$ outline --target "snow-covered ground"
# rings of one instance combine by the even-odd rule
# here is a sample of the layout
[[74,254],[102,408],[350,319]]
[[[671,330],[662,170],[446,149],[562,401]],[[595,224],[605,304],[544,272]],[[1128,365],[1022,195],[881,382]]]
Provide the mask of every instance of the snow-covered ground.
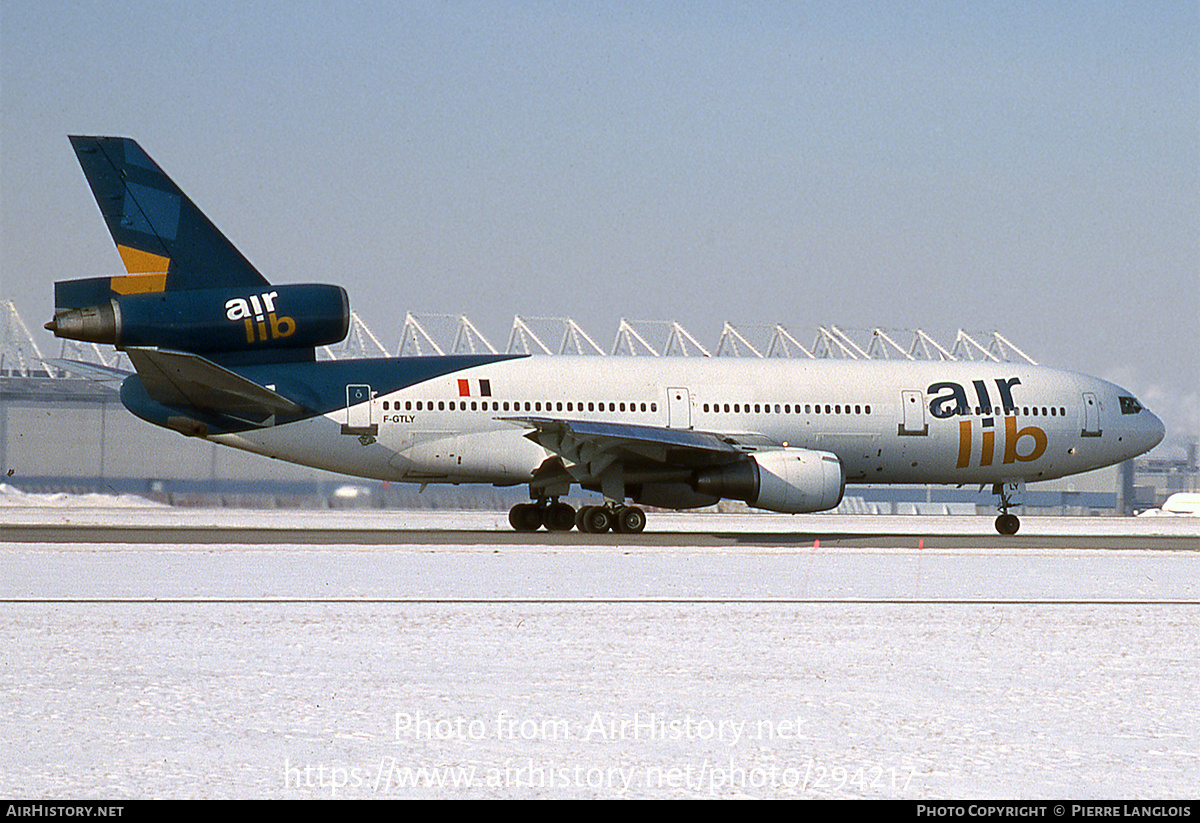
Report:
[[99,494],[35,493],[28,492],[0,482],[0,508],[9,513],[14,513],[22,509],[30,510],[51,509],[55,510],[70,509],[128,509],[132,508],[145,509],[162,509],[166,506],[136,495]]
[[[30,797],[776,797],[1027,798],[1194,797],[1200,790],[1200,556],[1184,552],[687,547],[466,545],[330,546],[0,544],[0,661],[0,793]],[[242,513],[66,506],[5,509],[0,522],[222,522],[355,523],[380,517],[395,528],[397,513]],[[410,528],[485,528],[503,514],[401,514]],[[1030,519],[1026,528],[1157,528],[1168,519]],[[729,514],[715,528],[737,530],[746,516],[760,532],[797,519]],[[949,519],[926,518],[931,535]],[[676,527],[661,514],[651,524]]]

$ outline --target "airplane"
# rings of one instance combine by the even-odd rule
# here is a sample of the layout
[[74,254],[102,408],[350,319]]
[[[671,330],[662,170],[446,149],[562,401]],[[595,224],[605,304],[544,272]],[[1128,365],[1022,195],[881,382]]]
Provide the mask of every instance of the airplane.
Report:
[[[121,275],[56,282],[55,315],[45,327],[58,337],[116,346],[127,354],[135,370],[121,382],[120,400],[137,417],[181,434],[332,472],[397,482],[527,486],[530,502],[513,505],[508,518],[513,529],[637,533],[646,527],[645,506],[688,510],[732,498],[772,512],[803,513],[836,508],[848,483],[990,485],[998,500],[997,532],[1015,535],[1021,523],[1011,509],[1027,484],[1110,466],[1144,453],[1164,439],[1164,424],[1126,389],[1093,377],[1035,365],[954,361],[587,357],[487,354],[316,361],[315,348],[344,340],[351,324],[347,292],[336,284],[270,284],[131,138],[72,135],[70,140],[127,272]],[[573,487],[601,494],[604,502],[575,508],[563,500]]]
[[1169,495],[1160,508],[1147,510],[1140,513],[1139,516],[1195,516],[1200,517],[1200,493],[1192,492],[1179,492]]

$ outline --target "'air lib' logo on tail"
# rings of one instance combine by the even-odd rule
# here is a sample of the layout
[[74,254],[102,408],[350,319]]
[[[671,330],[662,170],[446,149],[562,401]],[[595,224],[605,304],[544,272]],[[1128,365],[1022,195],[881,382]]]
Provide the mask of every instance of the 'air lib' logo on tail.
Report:
[[243,298],[232,298],[225,305],[227,319],[234,321],[242,320],[245,326],[247,343],[252,343],[289,337],[296,331],[296,324],[293,318],[286,316],[278,316],[274,302],[278,295],[277,290]]

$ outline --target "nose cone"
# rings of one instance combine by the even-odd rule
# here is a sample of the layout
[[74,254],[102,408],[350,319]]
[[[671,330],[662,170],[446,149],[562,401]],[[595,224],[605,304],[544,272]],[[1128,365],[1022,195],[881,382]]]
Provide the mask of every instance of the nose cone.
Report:
[[1158,416],[1147,410],[1145,413],[1147,417],[1144,427],[1145,446],[1143,451],[1149,451],[1158,445],[1164,439],[1166,430],[1163,422]]
[[1165,425],[1159,417],[1148,410],[1143,408],[1135,417],[1130,418],[1124,433],[1123,441],[1126,446],[1126,459],[1132,459],[1148,452],[1161,443],[1165,436]]

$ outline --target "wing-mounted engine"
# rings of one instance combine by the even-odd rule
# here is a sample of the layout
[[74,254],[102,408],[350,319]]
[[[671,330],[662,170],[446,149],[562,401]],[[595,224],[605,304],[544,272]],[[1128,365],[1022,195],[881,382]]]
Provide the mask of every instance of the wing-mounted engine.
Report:
[[692,483],[693,489],[700,494],[743,500],[755,507],[783,513],[803,513],[821,511],[836,507],[843,497],[845,486],[845,472],[838,458],[833,453],[797,448],[783,448],[758,452],[744,460],[724,466],[704,469],[697,472]]
[[129,294],[112,293],[110,282],[121,278],[99,278],[56,283],[56,313],[46,328],[60,337],[121,347],[152,347],[202,353],[246,352],[273,349],[310,349],[344,340],[349,330],[350,316],[347,293],[340,286],[315,284],[266,286],[252,291],[242,288],[197,289]]

